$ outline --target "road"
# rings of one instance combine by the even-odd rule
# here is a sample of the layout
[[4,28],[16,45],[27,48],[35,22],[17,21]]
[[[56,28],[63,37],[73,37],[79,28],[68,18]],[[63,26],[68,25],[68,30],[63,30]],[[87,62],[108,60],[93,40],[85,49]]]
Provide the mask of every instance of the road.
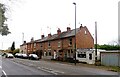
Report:
[[16,58],[12,60],[12,61],[25,65],[36,68],[42,70],[47,71],[54,74],[59,75],[115,75],[119,74],[116,72],[108,71],[100,69],[92,68],[84,67],[80,66],[76,66],[72,65],[64,64],[56,62],[52,62],[44,61],[40,60],[40,61],[29,60],[25,59],[20,59]]
[[54,62],[56,63],[45,61],[37,61],[24,59],[20,59],[16,58],[12,59],[3,58],[2,61],[2,69],[4,74],[9,75],[33,75],[31,76],[36,75],[48,75],[52,76],[56,75],[54,76],[61,75],[77,75],[75,76],[80,75],[118,75],[118,73],[109,71],[107,71],[99,69],[84,67],[80,66],[76,66],[65,64]]
[[10,60],[12,59],[2,59],[2,69],[4,73],[4,74],[9,75],[53,75],[47,72],[45,72],[41,70],[36,69],[32,67],[30,67],[20,64],[16,63],[12,61]]

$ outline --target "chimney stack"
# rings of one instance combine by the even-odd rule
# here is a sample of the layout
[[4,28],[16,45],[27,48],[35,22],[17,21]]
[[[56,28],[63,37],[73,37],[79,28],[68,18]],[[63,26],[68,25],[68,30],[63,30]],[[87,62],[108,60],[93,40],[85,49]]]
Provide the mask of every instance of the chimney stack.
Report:
[[24,41],[24,45],[26,42],[27,41]]
[[35,41],[34,40],[33,36],[31,39],[31,42]]
[[81,28],[83,27],[81,23],[80,29]]
[[57,33],[59,36],[61,33],[61,32],[60,28],[58,28]]
[[69,27],[67,27],[67,32],[71,30],[71,28]]
[[48,34],[48,38],[49,38],[53,35],[50,34],[52,33]]
[[44,35],[41,35],[41,39],[45,38],[44,37]]

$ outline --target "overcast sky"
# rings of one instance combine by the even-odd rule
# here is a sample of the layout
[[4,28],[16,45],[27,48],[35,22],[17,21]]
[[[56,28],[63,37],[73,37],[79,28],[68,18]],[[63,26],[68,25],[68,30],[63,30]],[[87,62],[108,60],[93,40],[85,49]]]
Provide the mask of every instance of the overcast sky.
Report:
[[[16,47],[17,49],[22,43],[22,37],[23,37],[22,33],[24,33],[24,41],[25,39],[28,43],[30,41],[31,37],[34,37],[34,40],[39,39],[41,38],[41,34],[45,34],[46,37],[48,33],[55,34],[57,33],[57,28],[60,28],[62,32],[63,31],[66,31],[66,27],[71,27],[71,29],[74,29],[74,12],[75,8],[73,4],[71,3],[76,2],[77,6],[77,28],[80,27],[80,24],[83,24],[83,26],[87,26],[93,37],[96,37],[94,36],[95,32],[95,21],[97,21],[98,31],[98,43],[101,44],[113,44],[113,41],[117,41],[118,35],[118,1],[120,0],[18,0],[15,2],[10,3],[4,0],[1,1],[3,1],[9,5],[11,9],[10,8],[10,12],[8,15],[9,18],[8,22],[7,22],[11,32],[12,33],[7,36],[0,36],[0,49],[6,49],[9,47],[11,47],[13,41],[15,41]],[[51,29],[51,30],[49,29],[50,27]],[[46,27],[48,26],[49,28]]]

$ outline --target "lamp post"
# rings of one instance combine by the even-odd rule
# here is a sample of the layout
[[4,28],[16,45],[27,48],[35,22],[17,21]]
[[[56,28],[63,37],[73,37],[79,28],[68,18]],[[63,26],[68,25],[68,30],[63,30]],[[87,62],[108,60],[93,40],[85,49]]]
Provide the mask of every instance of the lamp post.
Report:
[[95,64],[96,66],[97,58],[97,22],[95,22]]
[[75,59],[75,66],[76,64],[76,3],[74,1],[73,3],[75,6],[75,49],[74,53],[75,51],[75,57],[74,55]]

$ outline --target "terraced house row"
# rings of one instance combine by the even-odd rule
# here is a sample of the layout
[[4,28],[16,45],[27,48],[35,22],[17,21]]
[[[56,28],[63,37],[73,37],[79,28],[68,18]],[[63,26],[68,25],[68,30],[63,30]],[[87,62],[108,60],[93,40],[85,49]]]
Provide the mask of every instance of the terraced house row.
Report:
[[[28,54],[33,53],[37,54],[40,58],[51,59],[51,58],[55,59],[58,58],[62,60],[66,59],[67,58],[73,58],[75,53],[74,48],[75,50],[75,29],[70,30],[72,29],[69,27],[67,27],[67,30],[62,32],[61,31],[58,27],[58,29],[56,33],[57,34],[50,35],[52,34],[47,34],[49,35],[45,37],[44,35],[41,35],[41,39],[36,40],[32,39],[31,40],[30,42],[25,42],[21,45],[20,46],[21,52],[24,53]],[[82,23],[80,27],[76,29],[76,47],[77,51],[79,49],[92,49],[94,46],[94,40],[91,34],[86,26],[82,26]]]

